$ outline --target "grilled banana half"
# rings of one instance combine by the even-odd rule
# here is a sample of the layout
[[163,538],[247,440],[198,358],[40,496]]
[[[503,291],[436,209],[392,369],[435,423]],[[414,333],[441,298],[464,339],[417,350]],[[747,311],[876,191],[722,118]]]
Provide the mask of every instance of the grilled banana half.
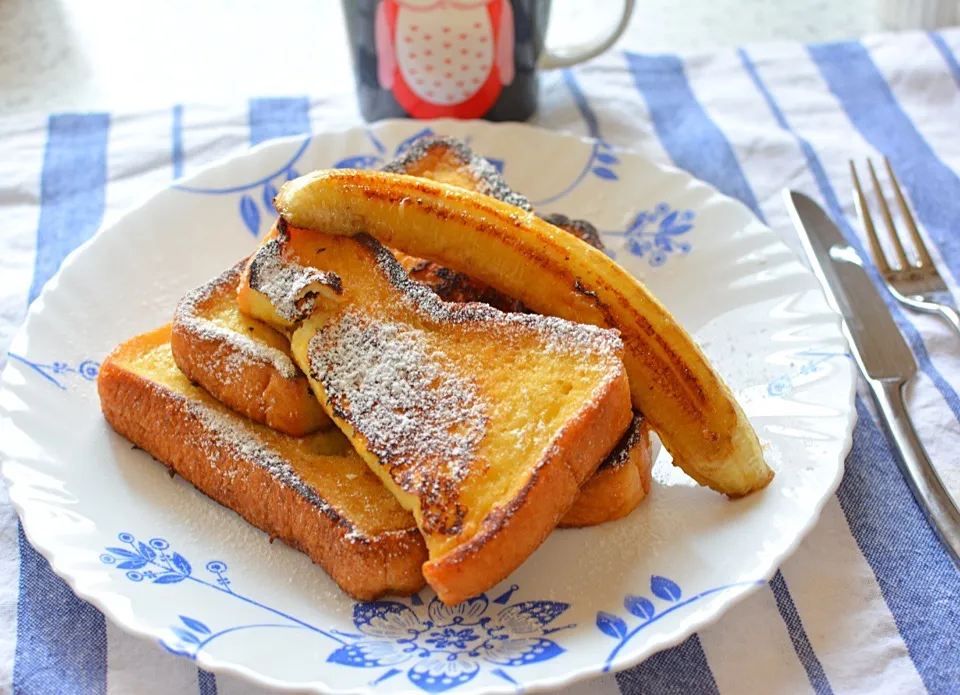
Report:
[[328,170],[315,172],[286,183],[274,201],[282,218],[294,227],[350,236],[364,231],[391,248],[464,272],[517,299],[537,313],[619,330],[625,347],[624,359],[634,406],[644,414],[679,467],[699,483],[735,498],[767,486],[774,473],[765,463],[758,438],[737,401],[690,336],[646,287],[603,253],[531,213],[477,193],[411,176],[358,170]]

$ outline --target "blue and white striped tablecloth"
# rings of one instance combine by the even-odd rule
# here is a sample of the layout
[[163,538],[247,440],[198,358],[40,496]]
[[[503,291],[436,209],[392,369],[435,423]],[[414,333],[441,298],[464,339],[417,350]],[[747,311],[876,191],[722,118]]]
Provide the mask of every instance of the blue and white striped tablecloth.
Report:
[[[539,125],[590,135],[686,169],[744,203],[773,227],[792,235],[779,193],[784,186],[803,190],[822,203],[851,240],[859,238],[847,171],[847,159],[887,154],[900,175],[945,278],[956,294],[960,269],[960,29],[934,34],[911,33],[812,46],[779,43],[686,58],[617,51],[579,68],[545,75]],[[576,693],[960,693],[960,576],[937,544],[900,475],[867,401],[860,399],[854,445],[842,485],[813,532],[767,585],[709,628],[627,672],[571,688]],[[155,189],[210,162],[268,139],[360,122],[353,101],[301,97],[252,99],[236,105],[185,104],[147,113],[62,113],[0,120],[0,368],[11,336],[35,297],[69,251]],[[211,675],[115,628],[96,609],[77,599],[26,541],[0,486],[0,692],[33,695],[60,693],[251,693],[259,690],[233,678]],[[921,367],[908,396],[923,441],[952,490],[960,492],[960,342],[942,323],[890,306]]]

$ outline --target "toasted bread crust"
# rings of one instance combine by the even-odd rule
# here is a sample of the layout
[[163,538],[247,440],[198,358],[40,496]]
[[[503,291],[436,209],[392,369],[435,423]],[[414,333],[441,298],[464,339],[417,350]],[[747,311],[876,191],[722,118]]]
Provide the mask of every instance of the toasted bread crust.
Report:
[[428,562],[423,566],[424,577],[445,604],[454,605],[492,587],[515,569],[534,552],[570,509],[580,491],[581,484],[593,474],[597,467],[597,451],[610,453],[629,424],[630,415],[623,407],[624,400],[629,401],[629,386],[624,372],[608,381],[600,395],[564,427],[547,450],[547,454],[534,468],[526,485],[508,504],[487,517],[473,538],[442,557]]
[[414,177],[369,171],[329,170],[315,172],[284,184],[274,202],[288,224],[320,233],[347,235],[367,234],[406,253],[435,260],[452,269],[464,271],[515,298],[537,312],[619,329],[625,346],[624,362],[630,377],[633,404],[645,413],[677,465],[698,482],[735,498],[767,486],[775,474],[765,462],[759,440],[745,413],[694,340],[645,286],[602,253],[531,214],[476,193]]
[[[252,332],[275,334],[277,347],[269,347],[257,342],[254,335],[246,335],[215,324],[209,320],[209,312],[220,301],[234,301],[240,277],[246,264],[244,260],[218,277],[189,293],[179,302],[174,315],[171,346],[177,365],[190,380],[200,385],[225,405],[257,422],[289,435],[300,436],[331,427],[332,423],[311,392],[306,378],[291,361],[286,339],[272,328],[252,318],[246,319]],[[288,365],[277,365],[278,360],[286,360]],[[272,360],[265,351],[273,353]]]
[[[327,411],[385,483],[407,505],[412,505],[430,548],[443,548],[424,567],[424,574],[443,602],[453,604],[486,590],[508,575],[546,538],[573,503],[584,480],[595,471],[626,430],[632,417],[626,372],[619,358],[623,347],[612,333],[538,316],[503,313],[483,304],[446,304],[406,275],[389,251],[368,236],[348,240],[317,236],[288,226],[268,236],[258,253],[277,254],[275,239],[281,241],[281,254],[290,262],[337,272],[343,279],[345,305],[330,308],[330,314],[306,322],[293,334],[291,351],[301,368],[310,375],[314,391]],[[590,359],[602,367],[602,380],[590,385],[589,394],[564,416],[564,420],[539,452],[540,459],[523,461],[529,477],[501,501],[475,518],[476,527],[461,537],[458,516],[450,526],[445,515],[432,515],[458,502],[458,498],[433,500],[429,491],[440,490],[443,498],[460,482],[428,476],[444,475],[438,456],[449,457],[451,450],[428,445],[421,458],[405,459],[409,430],[375,443],[385,432],[373,430],[367,420],[359,421],[352,405],[355,392],[327,388],[344,371],[333,368],[345,348],[354,366],[365,363],[351,350],[384,350],[377,334],[352,334],[349,343],[339,343],[337,337],[355,301],[357,312],[385,312],[395,321],[406,321],[450,332],[449,339],[477,340],[466,335],[483,336],[486,345],[512,345],[523,336],[563,335],[571,358]],[[262,294],[245,282],[241,284],[240,297],[262,319],[273,322],[270,305],[253,299]],[[387,418],[396,406],[402,421],[408,420],[406,405],[388,406],[381,404],[374,410]],[[427,475],[427,493],[403,485]],[[356,383],[352,374],[344,380],[349,390]],[[398,385],[384,394],[406,391]],[[458,401],[473,409],[467,396]],[[373,395],[360,393],[363,402]],[[464,431],[473,432],[463,420]]]
[[[247,360],[231,365],[232,345],[237,337],[230,337],[231,328],[215,333],[198,329],[187,319],[198,314],[203,315],[208,303],[220,301],[237,303],[236,291],[243,267],[235,267],[191,293],[181,301],[173,326],[172,343],[173,353],[178,365],[187,376],[205,388],[227,406],[274,429],[298,436],[310,433],[300,425],[306,417],[298,410],[303,406],[299,392],[289,393],[292,379],[285,377],[270,360]],[[629,453],[637,461],[637,465],[627,465],[626,451],[621,457],[616,451],[602,463],[596,474],[597,482],[586,481],[574,506],[562,522],[560,526],[589,526],[616,519],[628,513],[642,501],[644,494],[637,468],[640,462],[649,458],[641,449],[650,445],[634,437],[636,450],[631,449]],[[298,366],[292,365],[308,391],[304,398],[313,407],[321,410],[324,419],[332,426]],[[290,354],[287,338],[256,319],[247,318],[261,330],[269,330],[277,336],[285,354]],[[280,414],[289,414],[282,426],[278,426],[277,409],[280,402],[286,404]],[[229,384],[223,384],[223,374],[233,370]],[[278,390],[283,397],[267,395]],[[202,302],[191,299],[197,295],[203,297]]]
[[435,263],[397,252],[394,252],[395,257],[411,278],[430,287],[443,301],[463,303],[470,302],[481,302],[507,312],[518,312],[525,311],[525,307],[519,302],[462,273],[456,272]]
[[649,493],[652,480],[652,455],[649,432],[642,415],[635,413],[631,426],[600,468],[584,483],[574,504],[558,525],[562,528],[575,528],[593,526],[623,518],[636,509]]
[[411,522],[411,528],[381,533],[371,539],[364,536],[330,504],[320,503],[301,487],[287,484],[236,448],[223,445],[218,436],[178,394],[124,367],[115,359],[116,351],[102,363],[97,384],[104,416],[117,432],[155,457],[211,498],[229,508],[266,533],[305,553],[328,573],[346,593],[359,600],[372,600],[387,593],[410,594],[424,586],[420,566],[427,559],[423,540]]

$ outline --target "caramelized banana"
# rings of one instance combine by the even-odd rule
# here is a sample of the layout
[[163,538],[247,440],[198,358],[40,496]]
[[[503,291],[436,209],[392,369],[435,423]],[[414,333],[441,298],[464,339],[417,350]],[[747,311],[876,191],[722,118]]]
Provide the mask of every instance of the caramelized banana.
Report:
[[296,227],[349,236],[366,232],[388,246],[471,275],[539,313],[619,330],[625,347],[624,357],[634,406],[646,416],[679,467],[698,482],[730,496],[741,496],[766,486],[774,475],[764,461],[758,438],[735,398],[690,336],[645,286],[601,252],[526,211],[474,192],[410,176],[368,171],[332,170],[315,172],[284,184],[275,202],[282,219]]

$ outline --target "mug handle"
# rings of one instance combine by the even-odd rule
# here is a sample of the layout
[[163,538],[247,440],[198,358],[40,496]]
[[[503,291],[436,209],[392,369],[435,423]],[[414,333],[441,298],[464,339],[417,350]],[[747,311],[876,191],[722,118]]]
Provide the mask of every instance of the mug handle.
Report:
[[538,65],[541,69],[548,69],[569,67],[594,57],[609,49],[623,33],[627,26],[635,5],[635,0],[624,0],[623,10],[618,23],[609,34],[589,43],[559,48],[551,50],[545,46],[540,58]]

